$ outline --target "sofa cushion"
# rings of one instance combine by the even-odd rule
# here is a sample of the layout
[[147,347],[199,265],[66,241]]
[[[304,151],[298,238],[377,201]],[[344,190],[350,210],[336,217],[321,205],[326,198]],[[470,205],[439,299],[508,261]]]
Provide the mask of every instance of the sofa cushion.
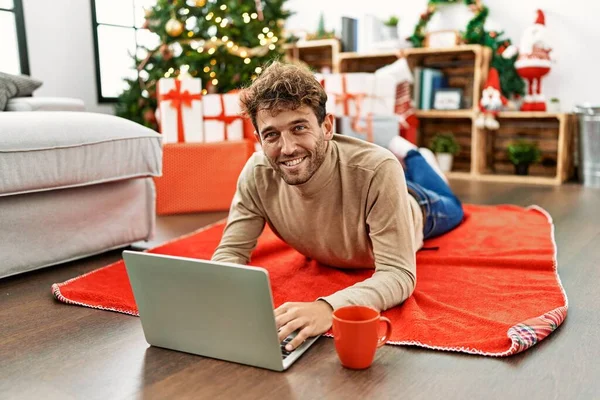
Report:
[[4,111],[7,101],[14,97],[30,96],[34,91],[42,85],[42,82],[25,75],[16,75],[0,72],[0,111]]
[[6,111],[85,111],[85,106],[82,100],[73,98],[51,97],[19,97],[17,98],[13,98],[9,100],[6,106]]
[[161,175],[162,163],[161,137],[157,132],[126,119],[110,115],[82,112],[10,112],[4,113],[0,119],[0,196],[88,185],[137,177],[156,176]]

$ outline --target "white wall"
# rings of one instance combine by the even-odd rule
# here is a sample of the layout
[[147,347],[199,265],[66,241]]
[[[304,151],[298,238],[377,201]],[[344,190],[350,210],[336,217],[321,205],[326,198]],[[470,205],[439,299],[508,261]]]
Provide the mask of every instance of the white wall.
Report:
[[98,104],[97,99],[93,35],[91,13],[91,2],[87,0],[23,0],[30,69],[31,76],[43,81],[43,85],[35,92],[35,96],[56,96],[80,98],[85,102],[87,111],[106,113],[114,113],[113,106],[105,104]]
[[[507,37],[517,44],[524,29],[535,21],[535,9],[540,8],[544,10],[554,57],[558,59],[551,72],[543,82],[546,98],[559,97],[565,110],[569,110],[576,103],[589,102],[600,105],[600,75],[596,72],[600,63],[600,54],[595,43],[600,35],[600,3],[587,0],[483,0],[490,10],[486,29],[504,30]],[[97,98],[90,0],[23,0],[25,16],[31,75],[44,81],[44,85],[36,92],[36,96],[69,96],[83,99],[89,111],[113,113],[112,105],[98,105]],[[410,35],[420,15],[426,8],[427,0],[371,0],[367,1],[329,0],[287,0],[287,8],[297,13],[288,20],[287,28],[316,30],[320,11],[324,12],[327,29],[335,29],[337,34],[341,33],[340,23],[342,15],[359,18],[368,13],[384,18],[394,14],[400,16],[400,32],[403,37]],[[436,14],[429,25],[431,29],[453,28],[463,30],[472,14],[464,5],[445,6],[445,11]]]

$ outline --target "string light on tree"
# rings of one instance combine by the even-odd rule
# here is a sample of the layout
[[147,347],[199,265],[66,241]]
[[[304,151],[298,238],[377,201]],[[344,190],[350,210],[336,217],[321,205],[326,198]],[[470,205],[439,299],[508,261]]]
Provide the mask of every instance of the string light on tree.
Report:
[[157,106],[156,83],[161,77],[180,78],[186,75],[186,69],[180,65],[189,65],[187,75],[200,78],[206,83],[203,93],[225,93],[255,79],[262,70],[257,66],[283,55],[281,47],[275,45],[284,28],[285,19],[291,14],[282,8],[285,0],[270,0],[265,8],[266,1],[260,0],[240,2],[216,0],[153,0],[143,13],[146,18],[143,25],[160,40],[158,46],[136,51],[137,75],[135,79],[126,79],[128,87],[119,99],[117,114],[156,129],[156,125],[143,116],[152,114]]

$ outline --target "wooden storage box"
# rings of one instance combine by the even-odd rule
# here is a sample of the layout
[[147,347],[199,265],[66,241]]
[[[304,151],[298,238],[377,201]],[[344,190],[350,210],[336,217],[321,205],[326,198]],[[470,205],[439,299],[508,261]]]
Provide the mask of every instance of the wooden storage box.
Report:
[[[478,159],[477,174],[480,180],[491,181],[542,184],[560,184],[572,176],[573,172],[573,145],[577,124],[576,116],[569,114],[557,114],[537,112],[504,112],[499,114],[498,119],[501,127],[496,131],[478,131],[481,157]],[[520,139],[537,143],[542,153],[542,159],[540,163],[529,165],[529,175],[523,176],[515,175],[514,165],[510,161],[506,151],[509,144]]]
[[305,63],[317,72],[323,72],[324,69],[329,69],[329,72],[338,72],[338,58],[340,51],[340,43],[338,39],[323,39],[319,40],[313,40],[303,41],[293,44],[288,44],[284,45],[286,56],[289,60],[297,60]]
[[418,147],[430,147],[432,140],[436,134],[452,133],[456,139],[461,148],[459,154],[454,156],[452,170],[450,174],[456,176],[462,174],[469,174],[471,171],[471,150],[472,120],[469,118],[435,119],[421,119],[418,131]]

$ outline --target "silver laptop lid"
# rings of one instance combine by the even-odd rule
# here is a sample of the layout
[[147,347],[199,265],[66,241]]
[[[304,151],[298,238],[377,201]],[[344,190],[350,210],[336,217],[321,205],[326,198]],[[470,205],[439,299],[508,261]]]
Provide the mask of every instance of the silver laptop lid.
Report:
[[152,345],[224,360],[282,371],[283,366],[275,322],[271,292],[267,271],[261,268],[249,267],[233,264],[138,252],[124,251],[123,255],[147,342]]

